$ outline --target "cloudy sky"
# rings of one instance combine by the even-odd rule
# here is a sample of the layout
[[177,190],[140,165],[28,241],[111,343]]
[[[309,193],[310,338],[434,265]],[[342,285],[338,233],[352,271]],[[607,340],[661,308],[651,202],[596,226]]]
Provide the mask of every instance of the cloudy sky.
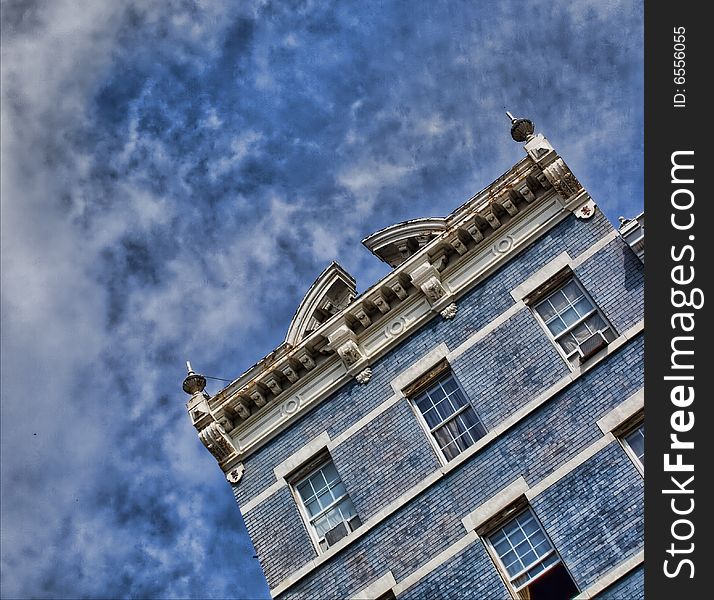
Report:
[[202,373],[231,380],[278,344],[304,291],[330,260],[337,259],[365,289],[387,271],[358,241],[381,227],[413,217],[444,216],[523,157],[522,147],[511,140],[503,107],[536,122],[612,221],[642,211],[642,4],[638,1],[588,0],[539,2],[341,1],[278,2],[2,0],[2,364],[2,596],[9,598],[150,598],[267,597],[267,591],[228,484],[190,425],[181,388],[186,358]]

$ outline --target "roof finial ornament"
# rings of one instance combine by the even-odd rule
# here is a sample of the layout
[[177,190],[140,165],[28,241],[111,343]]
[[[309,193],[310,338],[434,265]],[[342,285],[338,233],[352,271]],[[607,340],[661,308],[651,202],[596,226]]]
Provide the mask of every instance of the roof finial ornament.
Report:
[[517,142],[525,142],[530,140],[534,133],[535,128],[533,122],[528,119],[514,117],[510,111],[506,111],[507,116],[511,122],[511,135],[513,140]]
[[203,375],[197,374],[193,371],[190,361],[186,361],[187,375],[183,382],[183,390],[188,394],[193,395],[204,391],[206,384],[206,379]]

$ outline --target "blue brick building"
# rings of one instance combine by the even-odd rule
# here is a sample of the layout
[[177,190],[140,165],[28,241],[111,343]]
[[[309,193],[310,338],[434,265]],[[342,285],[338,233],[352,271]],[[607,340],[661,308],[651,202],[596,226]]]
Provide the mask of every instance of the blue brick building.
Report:
[[628,240],[614,229],[550,143],[525,119],[512,119],[512,137],[525,145],[525,158],[445,218],[419,219],[387,227],[362,242],[393,271],[358,296],[351,276],[333,262],[309,289],[288,329],[285,342],[212,398],[204,392],[205,379],[191,370],[184,383],[189,413],[201,440],[218,461],[232,487],[274,598],[337,599],[519,598],[526,600],[573,598],[641,598],[643,594],[643,468],[644,434],[643,357],[643,216],[625,223]]

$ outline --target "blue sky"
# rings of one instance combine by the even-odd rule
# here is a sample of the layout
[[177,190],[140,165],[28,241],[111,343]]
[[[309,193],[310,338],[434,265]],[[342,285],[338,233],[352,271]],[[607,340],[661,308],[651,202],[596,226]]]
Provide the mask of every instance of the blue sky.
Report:
[[444,216],[523,157],[522,147],[511,140],[503,107],[534,120],[612,221],[642,211],[642,134],[643,128],[642,3],[593,0],[538,2],[337,2],[69,1],[2,2],[2,439],[2,597],[25,598],[268,597],[229,485],[190,425],[181,388],[187,358],[204,374],[231,379],[279,344],[304,290],[334,258],[355,276],[362,291],[387,271],[359,242],[369,233],[406,218]]

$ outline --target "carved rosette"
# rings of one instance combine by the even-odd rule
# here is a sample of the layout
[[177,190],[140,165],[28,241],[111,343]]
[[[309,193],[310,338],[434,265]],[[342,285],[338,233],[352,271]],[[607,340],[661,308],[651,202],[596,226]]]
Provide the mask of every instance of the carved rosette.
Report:
[[545,176],[562,198],[567,200],[583,189],[580,183],[561,158],[558,158],[543,169]]
[[367,368],[354,376],[358,383],[363,384],[367,384],[372,376],[372,372],[371,368]]
[[577,218],[583,219],[587,220],[593,217],[597,207],[593,200],[588,200],[575,211],[575,214]]
[[440,312],[440,313],[443,318],[449,320],[453,319],[456,316],[458,308],[455,302],[450,304]]
[[229,483],[234,485],[238,483],[241,479],[243,475],[244,471],[244,465],[240,462],[236,467],[232,469],[226,474],[226,478]]
[[224,427],[215,421],[199,432],[199,438],[204,445],[219,462],[223,461],[233,454],[236,450],[230,440],[227,436]]

